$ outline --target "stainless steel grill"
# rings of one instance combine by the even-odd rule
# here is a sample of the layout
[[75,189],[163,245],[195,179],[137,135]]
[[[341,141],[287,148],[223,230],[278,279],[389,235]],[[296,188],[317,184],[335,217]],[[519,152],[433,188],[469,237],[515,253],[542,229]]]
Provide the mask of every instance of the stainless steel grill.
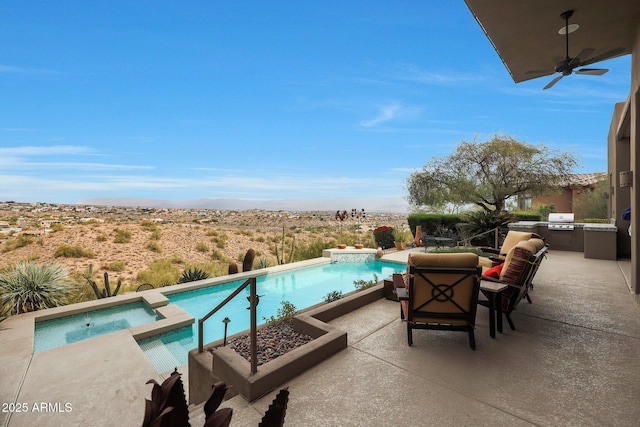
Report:
[[550,213],[548,220],[548,230],[558,230],[569,231],[574,230],[574,213]]

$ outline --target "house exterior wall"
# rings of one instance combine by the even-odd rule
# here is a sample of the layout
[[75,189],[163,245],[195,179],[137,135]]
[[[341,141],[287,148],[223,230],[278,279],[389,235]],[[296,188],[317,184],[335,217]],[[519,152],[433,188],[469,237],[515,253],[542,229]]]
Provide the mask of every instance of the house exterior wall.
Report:
[[575,214],[575,219],[577,220],[581,219],[577,212],[574,209],[574,202],[578,200],[584,191],[589,191],[589,188],[565,188],[559,193],[547,196],[537,196],[532,198],[532,205],[536,206],[539,205],[554,205],[556,209],[556,212],[566,213],[570,212]]
[[[640,240],[637,235],[640,230],[638,191],[640,184],[639,170],[640,160],[640,22],[635,29],[634,43],[632,50],[630,94],[626,103],[616,104],[613,115],[608,138],[608,173],[610,182],[609,199],[609,211],[611,218],[616,220],[619,227],[617,242],[618,253],[622,256],[626,253],[630,253],[632,270],[630,287],[636,299],[640,303]],[[620,187],[620,173],[624,171],[631,171],[632,175],[631,186]],[[627,222],[620,219],[622,213],[629,205],[632,209],[631,221]],[[625,236],[628,223],[632,228],[632,237]]]
[[573,212],[572,207],[572,193],[571,189],[563,189],[561,193],[551,195],[542,197],[543,196],[537,196],[532,198],[532,205],[554,205],[557,212]]
[[619,126],[625,112],[626,103],[622,102],[615,105],[608,137],[608,183],[609,187],[608,194],[609,199],[608,208],[608,217],[613,220],[620,230],[617,234],[617,252],[620,258],[631,258],[631,241],[627,232],[630,222],[621,220],[622,213],[631,203],[631,187],[620,187],[619,172],[630,170],[630,144],[628,136],[624,136],[627,132],[623,132],[622,136],[617,134]]

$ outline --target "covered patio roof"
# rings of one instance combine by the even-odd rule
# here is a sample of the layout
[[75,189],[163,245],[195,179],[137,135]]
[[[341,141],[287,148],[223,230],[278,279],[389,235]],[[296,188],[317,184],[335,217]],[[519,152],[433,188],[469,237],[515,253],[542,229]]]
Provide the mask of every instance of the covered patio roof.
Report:
[[584,49],[595,49],[585,58],[580,58],[585,65],[631,53],[634,35],[640,15],[640,0],[617,0],[605,2],[601,0],[549,0],[523,1],[493,0],[465,0],[468,7],[480,25],[516,83],[548,75],[554,74],[554,66],[565,58],[565,35],[558,32],[566,25],[560,14],[573,9],[573,14],[569,20],[569,24],[578,24],[579,28],[569,34],[569,56],[573,58]]

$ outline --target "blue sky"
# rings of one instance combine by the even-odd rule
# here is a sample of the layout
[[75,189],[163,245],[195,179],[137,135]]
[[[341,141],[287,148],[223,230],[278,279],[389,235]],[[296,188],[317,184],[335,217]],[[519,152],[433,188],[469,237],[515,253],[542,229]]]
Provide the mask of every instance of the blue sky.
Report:
[[[0,5],[0,200],[76,203],[92,199],[158,199],[172,201],[237,197],[259,206],[266,201],[281,200],[280,206],[332,210],[358,208],[395,211],[404,209],[405,179],[435,156],[447,156],[461,140],[485,139],[496,133],[507,133],[517,139],[575,153],[581,162],[576,172],[606,171],[606,139],[614,104],[626,100],[630,82],[630,55],[597,64],[611,70],[602,77],[572,75],[545,92],[540,89],[553,77],[545,77],[516,85],[462,0],[310,2],[258,1],[236,2],[208,1],[4,1]],[[559,34],[558,55],[564,55],[563,39]]]

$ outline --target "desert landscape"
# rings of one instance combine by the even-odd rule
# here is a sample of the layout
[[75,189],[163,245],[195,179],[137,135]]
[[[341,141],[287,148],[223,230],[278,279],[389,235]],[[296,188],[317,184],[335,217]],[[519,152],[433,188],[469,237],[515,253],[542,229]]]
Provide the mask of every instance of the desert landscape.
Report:
[[[25,260],[47,263],[58,262],[66,266],[70,274],[78,284],[87,284],[82,274],[87,274],[92,265],[95,279],[107,271],[112,286],[121,279],[123,291],[133,291],[144,282],[159,286],[175,283],[181,272],[190,267],[196,267],[208,272],[210,277],[227,274],[229,263],[236,262],[241,267],[244,256],[248,249],[254,249],[256,253],[254,268],[308,258],[320,248],[333,247],[339,243],[353,244],[361,243],[368,247],[375,246],[372,230],[379,225],[407,227],[406,215],[396,214],[348,212],[343,220],[336,219],[336,212],[300,212],[253,210],[171,209],[92,206],[5,202],[0,204],[0,268]],[[85,298],[91,298],[91,292],[88,286],[84,286]]]

